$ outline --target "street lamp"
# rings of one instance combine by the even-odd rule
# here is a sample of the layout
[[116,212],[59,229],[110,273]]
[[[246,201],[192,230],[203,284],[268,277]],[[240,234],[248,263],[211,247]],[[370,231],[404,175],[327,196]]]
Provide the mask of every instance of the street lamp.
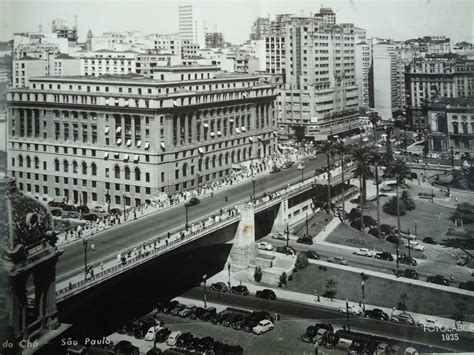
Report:
[[123,200],[123,206],[124,222],[127,218],[126,213],[126,197],[125,192],[122,196]]
[[206,288],[207,274],[205,274],[203,275],[204,291],[203,298],[204,304],[204,308],[207,308],[207,297]]
[[286,232],[286,247],[288,250],[289,244],[289,228],[288,224],[287,224],[285,232]]
[[308,212],[306,210],[305,220],[306,230],[306,234],[307,238],[309,236],[309,232],[308,219]]
[[184,206],[185,208],[185,230],[188,230],[188,212],[189,206],[188,202],[185,202]]
[[228,266],[228,281],[229,279],[228,284],[229,290],[230,292],[231,284],[231,266],[229,261]]
[[88,241],[85,237],[83,240],[84,252],[84,278],[86,281],[87,277],[87,251]]
[[252,182],[252,189],[253,193],[252,196],[252,200],[254,203],[256,199],[255,196],[255,185],[256,181],[254,177],[252,176],[251,180]]
[[452,169],[452,177],[454,180],[454,150],[452,146],[450,148],[451,165]]

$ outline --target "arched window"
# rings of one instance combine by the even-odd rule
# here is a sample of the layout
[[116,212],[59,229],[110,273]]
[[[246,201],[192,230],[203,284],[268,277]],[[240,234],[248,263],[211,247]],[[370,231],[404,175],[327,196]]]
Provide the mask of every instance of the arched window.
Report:
[[209,168],[209,162],[210,158],[208,157],[206,157],[205,164],[205,169],[208,170]]
[[82,174],[87,175],[87,164],[84,162],[82,162]]
[[24,161],[24,159],[22,155],[19,155],[18,159],[19,161],[19,166],[22,167],[23,167]]
[[225,158],[224,162],[225,160],[225,165],[228,165],[229,163],[229,152],[226,152],[225,154]]
[[212,158],[212,168],[215,168],[216,166],[216,158],[215,154]]
[[120,178],[120,168],[117,166],[114,167],[115,178]]
[[91,166],[91,174],[94,176],[98,175],[97,174],[97,167],[95,163],[92,163]]
[[218,164],[219,167],[222,166],[223,156],[224,155],[220,154],[219,153]]
[[138,181],[139,181],[141,177],[141,173],[139,168],[137,166],[137,169],[136,167],[134,171],[135,175],[135,180]]
[[200,158],[198,162],[198,170],[199,172],[202,171],[202,158]]
[[69,172],[69,164],[67,160],[64,160],[63,163],[63,171],[67,173]]
[[187,169],[188,171],[187,167],[188,169],[187,163],[184,163],[182,167],[182,176],[185,177],[187,176]]
[[75,161],[73,161],[73,173],[78,173],[78,163]]
[[28,155],[27,157],[27,167],[30,168],[31,168],[31,159]]
[[60,164],[58,159],[55,159],[54,163],[55,169],[55,171],[59,171],[60,169]]
[[231,162],[234,163],[235,161],[235,151],[232,151],[231,156]]
[[124,170],[125,175],[125,179],[129,180],[130,178],[130,170],[128,166],[126,166]]
[[35,169],[39,169],[40,162],[38,157],[35,157],[34,159],[34,163]]

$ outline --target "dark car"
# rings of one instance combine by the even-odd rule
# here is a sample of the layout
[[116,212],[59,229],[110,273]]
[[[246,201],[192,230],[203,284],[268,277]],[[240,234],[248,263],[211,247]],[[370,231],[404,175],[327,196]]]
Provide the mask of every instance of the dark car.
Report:
[[302,340],[305,342],[312,343],[315,336],[316,336],[317,332],[317,328],[314,326],[311,326],[307,327],[306,331],[302,336]]
[[389,261],[394,261],[394,258],[391,253],[387,252],[380,252],[375,255],[376,260],[377,259],[379,259]]
[[133,345],[133,344],[126,340],[121,340],[114,346],[115,354],[124,355],[139,355],[140,353],[139,348]]
[[205,310],[205,311],[200,317],[199,315],[199,319],[203,321],[209,321],[215,316],[217,312],[216,308],[212,307],[210,307]]
[[397,270],[396,272],[397,276],[404,277],[417,280],[419,279],[419,275],[418,274],[415,270],[411,269],[406,269],[404,270]]
[[296,253],[294,249],[288,246],[289,247],[283,246],[281,246],[276,248],[276,252],[288,255],[296,255]]
[[55,200],[48,202],[48,206],[52,208],[62,208],[65,204],[64,202],[54,201]]
[[198,348],[201,338],[197,337],[193,337],[189,342],[187,345],[186,349],[189,351],[196,351]]
[[231,327],[235,319],[237,318],[238,314],[234,313],[229,313],[225,315],[224,314],[222,324],[227,327]]
[[248,316],[243,314],[240,314],[234,321],[232,325],[233,328],[237,330],[243,329],[244,326],[246,321],[248,318]]
[[178,316],[181,311],[185,309],[186,305],[178,303],[171,311],[170,314],[174,316]]
[[52,209],[50,212],[52,216],[59,217],[63,216],[62,215],[62,211],[59,209]]
[[163,306],[162,311],[164,313],[169,314],[179,303],[178,301],[172,300],[174,301],[169,301]]
[[399,263],[401,263],[413,266],[417,266],[417,262],[414,258],[406,256],[402,256],[397,259]]
[[201,352],[206,352],[212,349],[212,347],[214,343],[214,339],[208,336],[207,337],[201,338],[196,349]]
[[352,342],[352,343],[349,348],[350,353],[354,352],[358,354],[362,354],[364,350],[365,346],[365,341],[361,339],[354,339]]
[[256,292],[256,296],[257,298],[261,298],[269,300],[276,300],[276,296],[273,290],[268,289],[264,289]]
[[156,333],[155,338],[156,342],[162,343],[166,341],[171,332],[172,331],[167,328],[162,328]]
[[242,328],[247,332],[252,332],[254,327],[259,323],[259,320],[257,320],[253,318],[249,317],[244,323]]
[[249,291],[247,287],[244,285],[240,285],[236,286],[232,286],[230,290],[231,293],[233,293],[241,295],[249,295]]
[[182,334],[177,338],[176,345],[178,348],[186,348],[192,340],[193,339],[193,335],[191,333],[187,332]]
[[82,216],[83,221],[84,220],[93,221],[97,221],[98,217],[97,215],[92,213],[89,213]]
[[271,173],[276,173],[281,171],[281,169],[279,167],[275,166],[273,166],[270,172]]
[[63,205],[62,208],[65,211],[72,211],[77,212],[77,208],[75,206],[71,205]]
[[297,239],[297,243],[305,244],[308,245],[312,245],[313,243],[312,238],[306,237],[301,237]]
[[226,292],[228,291],[228,287],[227,286],[224,282],[216,282],[218,283],[213,283],[210,287],[211,290],[213,290],[221,292]]
[[201,317],[206,311],[207,310],[201,307],[197,307],[194,311],[193,314],[191,314],[190,318],[193,319],[197,319]]
[[468,281],[466,282],[460,283],[459,288],[462,289],[473,291],[474,291],[474,281]]
[[319,254],[313,250],[308,250],[305,252],[308,259],[319,260],[320,258]]
[[121,215],[122,212],[121,209],[117,208],[113,208],[108,211],[110,215]]
[[188,206],[194,206],[199,204],[200,202],[200,200],[196,197],[192,197],[187,203]]
[[247,332],[252,332],[253,328],[262,320],[266,319],[272,321],[270,322],[274,322],[274,318],[268,312],[264,311],[256,311],[251,314],[251,315],[247,317],[243,325],[243,329]]
[[365,317],[376,319],[385,320],[389,320],[389,318],[388,314],[384,312],[380,309],[375,308],[375,309],[365,311]]
[[214,324],[222,324],[225,319],[226,314],[215,314],[210,317],[210,321]]
[[431,237],[425,237],[423,240],[424,243],[428,244],[437,245],[438,243]]
[[441,275],[436,275],[434,276],[428,276],[427,281],[433,283],[446,286],[450,286],[451,282],[445,277]]
[[379,344],[380,343],[372,339],[370,339],[365,343],[364,352],[366,354],[375,354],[378,346]]
[[81,205],[76,208],[78,212],[83,213],[81,214],[86,214],[90,213],[90,209],[85,205]]

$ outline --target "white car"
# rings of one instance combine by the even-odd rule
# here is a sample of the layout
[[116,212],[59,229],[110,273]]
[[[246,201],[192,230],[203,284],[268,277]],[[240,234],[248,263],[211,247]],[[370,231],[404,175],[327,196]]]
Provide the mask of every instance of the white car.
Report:
[[414,241],[409,241],[408,243],[410,247],[411,248],[415,250],[424,252],[425,249],[424,246],[420,245],[418,242]]
[[273,246],[269,243],[267,242],[259,242],[258,245],[258,249],[270,251],[273,250]]
[[297,166],[297,170],[304,170],[305,169],[305,165],[303,164],[298,164]]
[[289,239],[290,238],[286,235],[288,234],[280,233],[275,233],[271,235],[271,238],[274,239],[281,240],[285,240],[285,241]]
[[147,341],[154,341],[155,339],[156,333],[163,327],[159,325],[157,325],[149,328],[144,338]]
[[262,320],[252,329],[252,330],[254,334],[260,335],[264,333],[273,329],[274,327],[273,323],[270,321],[266,319]]
[[166,342],[168,346],[175,346],[177,341],[177,340],[182,333],[181,331],[173,331],[169,336]]
[[349,305],[347,308],[347,310],[345,306],[341,306],[338,310],[342,313],[346,313],[348,311],[349,314],[358,315],[359,315],[363,314],[363,310],[360,306],[356,305]]
[[432,318],[424,318],[426,319],[419,320],[417,323],[418,326],[425,328],[435,329],[439,329],[443,327],[443,325],[438,321]]
[[369,138],[367,137],[365,137],[361,140],[364,142],[368,142],[369,140]]
[[371,257],[373,256],[371,251],[370,251],[366,248],[361,248],[352,254],[362,256]]

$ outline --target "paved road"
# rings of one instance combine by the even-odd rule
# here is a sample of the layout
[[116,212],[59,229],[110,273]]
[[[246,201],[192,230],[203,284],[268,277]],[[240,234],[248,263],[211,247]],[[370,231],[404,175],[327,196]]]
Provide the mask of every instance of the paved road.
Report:
[[[112,255],[116,255],[121,251],[141,242],[168,232],[172,232],[183,228],[185,223],[185,209],[183,205],[170,207],[154,214],[143,217],[136,221],[126,223],[119,227],[102,232],[96,236],[89,238],[89,245],[95,243],[96,251],[88,250],[88,264],[96,263]],[[199,220],[213,213],[219,213],[220,209],[235,205],[248,199],[252,193],[252,184],[250,180],[236,184],[215,193],[213,197],[207,196],[202,198],[200,204],[189,208],[189,221]],[[256,177],[255,188],[256,195],[269,191],[279,190],[288,184],[292,184],[301,181],[301,171],[293,167],[274,174],[267,174]],[[64,254],[60,257],[57,267],[58,280],[62,280],[75,271],[84,268],[84,246],[80,241],[64,246]],[[315,169],[325,166],[326,160],[325,155],[319,155],[317,159],[305,161],[304,179],[312,176]],[[224,202],[227,195],[229,202]]]
[[[278,312],[283,315],[281,320],[292,320],[296,322],[300,319],[309,319],[319,323],[331,323],[335,326],[347,325],[347,320],[344,314],[334,310],[330,310],[302,303],[283,301],[279,300],[271,301],[256,298],[252,296],[240,296],[227,293],[222,295],[221,300],[217,299],[217,292],[212,291],[208,291],[207,295],[207,299],[211,302],[223,304],[230,306],[256,310],[265,310],[272,313]],[[457,333],[459,337],[458,341],[449,342],[443,341],[442,333],[438,332],[428,332],[419,327],[393,323],[389,322],[357,317],[351,317],[350,322],[351,330],[357,331],[361,331],[386,337],[393,339],[402,339],[406,342],[411,342],[426,345],[425,349],[415,346],[420,351],[428,351],[429,346],[456,351],[471,351],[474,340],[474,335],[461,332]],[[203,288],[197,287],[186,292],[182,297],[191,298],[196,300],[195,305],[202,306],[200,302],[203,296]],[[437,349],[431,349],[432,352]]]

